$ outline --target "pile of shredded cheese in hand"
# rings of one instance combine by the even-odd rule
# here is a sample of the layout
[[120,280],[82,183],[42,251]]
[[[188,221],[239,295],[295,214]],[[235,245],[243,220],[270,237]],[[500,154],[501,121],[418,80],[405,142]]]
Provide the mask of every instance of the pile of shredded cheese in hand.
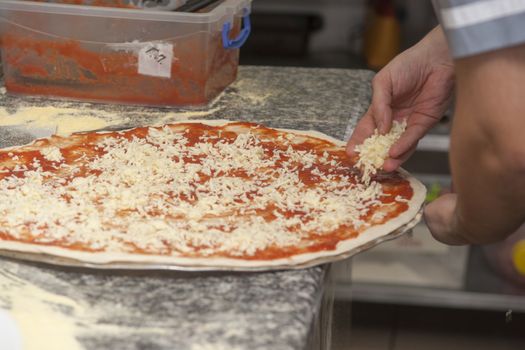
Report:
[[363,144],[355,146],[355,151],[360,155],[356,165],[362,172],[362,176],[361,181],[367,185],[369,185],[371,180],[371,176],[376,174],[378,169],[382,167],[384,162],[388,157],[389,150],[405,131],[407,124],[405,119],[402,122],[394,121],[391,129],[387,134],[381,135],[376,128],[373,135],[364,140]]

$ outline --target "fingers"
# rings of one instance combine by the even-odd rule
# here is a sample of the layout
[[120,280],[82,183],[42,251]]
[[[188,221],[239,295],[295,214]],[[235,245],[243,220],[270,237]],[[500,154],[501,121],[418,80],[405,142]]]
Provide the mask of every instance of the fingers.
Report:
[[392,87],[389,74],[380,72],[374,77],[372,82],[373,92],[371,104],[368,110],[358,123],[347,144],[347,148],[346,149],[349,156],[356,156],[355,146],[360,144],[367,138],[373,134],[376,127],[381,134],[388,133],[392,125],[392,114],[391,105]]
[[409,125],[398,141],[393,145],[389,151],[389,158],[384,162],[383,168],[386,172],[390,172],[394,171],[406,161],[415,152],[418,142],[427,132],[430,126],[417,123],[409,123]]
[[392,111],[391,107],[392,97],[392,85],[390,75],[383,72],[379,72],[372,81],[373,93],[371,105],[371,113],[378,130],[380,134],[384,134],[388,132],[392,125]]
[[[419,123],[409,123],[407,130],[402,135],[398,141],[393,145],[389,151],[389,158],[383,163],[383,170],[390,172],[394,171],[406,161],[415,152],[418,142],[427,132],[430,126]],[[355,146],[360,144],[368,137],[373,134],[376,124],[369,110],[365,116],[361,119],[356,128],[347,145],[347,154],[350,156],[356,156]]]
[[410,118],[409,120],[409,124],[406,129],[397,142],[393,145],[389,151],[389,156],[394,159],[402,158],[405,154],[416,147],[418,142],[428,131],[429,127],[419,124],[410,123]]
[[396,158],[389,158],[384,162],[383,166],[383,170],[387,172],[392,172],[398,169],[403,163],[409,159],[416,150],[416,145],[412,147],[407,151]]
[[358,153],[355,152],[355,146],[362,144],[364,140],[373,134],[376,127],[375,122],[372,116],[370,107],[366,114],[361,119],[357,124],[348,142],[346,147],[346,151],[349,156],[354,156]]

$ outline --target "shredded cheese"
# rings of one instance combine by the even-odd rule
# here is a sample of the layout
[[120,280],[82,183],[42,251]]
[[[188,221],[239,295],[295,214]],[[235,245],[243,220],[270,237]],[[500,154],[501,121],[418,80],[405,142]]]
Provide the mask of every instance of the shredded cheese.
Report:
[[[64,159],[59,148],[58,147],[50,146],[51,147],[46,147],[41,149],[40,152],[44,158],[50,161],[57,162],[59,162]],[[13,158],[13,160],[18,160],[14,158]]]
[[389,150],[392,146],[400,137],[406,128],[406,119],[402,122],[394,121],[391,129],[387,134],[383,135],[379,134],[378,129],[375,130],[373,135],[364,140],[363,144],[355,146],[355,151],[360,155],[356,165],[362,172],[362,182],[367,185],[370,184],[371,176],[375,175],[378,169],[382,167],[384,162],[388,157]]
[[[264,133],[258,134],[255,128],[241,133],[234,139],[223,139],[215,135],[204,135],[190,145],[187,130],[164,127],[150,127],[145,138],[127,138],[120,134],[100,139],[96,144],[97,154],[84,153],[73,162],[66,161],[58,147],[47,147],[40,151],[45,158],[57,163],[56,171],[45,171],[36,157],[27,167],[18,164],[9,169],[24,172],[0,178],[0,225],[6,233],[16,238],[23,238],[30,234],[38,242],[82,243],[93,249],[120,252],[132,251],[137,248],[153,253],[210,256],[223,253],[235,256],[249,256],[269,247],[288,247],[300,245],[308,236],[328,234],[342,225],[357,228],[373,224],[362,220],[383,195],[381,184],[374,182],[368,185],[357,182],[349,173],[328,151],[318,156],[312,151],[294,149],[294,137],[286,137],[290,142],[286,149],[271,149],[265,144]],[[318,179],[314,187],[304,183],[299,174],[307,170]],[[12,161],[16,155],[10,153]]]

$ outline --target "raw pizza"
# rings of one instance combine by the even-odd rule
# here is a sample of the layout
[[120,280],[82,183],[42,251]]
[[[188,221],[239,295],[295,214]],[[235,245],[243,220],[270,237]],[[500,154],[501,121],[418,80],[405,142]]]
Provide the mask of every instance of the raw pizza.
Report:
[[388,174],[377,173],[367,185],[360,180],[360,171],[354,167],[356,160],[347,157],[342,142],[316,132],[281,130],[245,122],[197,121],[153,127],[140,127],[122,131],[77,133],[67,137],[54,136],[37,140],[29,145],[0,150],[0,250],[30,253],[40,253],[94,264],[121,263],[169,264],[174,266],[249,267],[293,266],[326,257],[335,257],[376,240],[411,222],[419,211],[425,195],[424,187],[404,171]]

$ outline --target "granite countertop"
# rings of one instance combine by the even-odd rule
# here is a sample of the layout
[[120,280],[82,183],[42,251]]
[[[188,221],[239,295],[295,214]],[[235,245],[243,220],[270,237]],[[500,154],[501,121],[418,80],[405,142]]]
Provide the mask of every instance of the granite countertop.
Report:
[[[0,309],[8,310],[7,319],[17,321],[28,349],[186,349],[190,350],[225,349],[305,349],[311,339],[311,331],[319,314],[325,283],[326,268],[322,266],[301,270],[260,273],[210,273],[98,271],[59,267],[0,258]],[[341,139],[346,137],[358,118],[366,109],[370,96],[369,83],[373,73],[358,70],[240,67],[238,80],[207,107],[188,109],[165,109],[64,102],[13,97],[3,94],[0,98],[0,147],[25,143],[35,137],[31,132],[5,126],[10,118],[44,107],[48,113],[63,115],[69,108],[106,121],[113,127],[141,125],[184,119],[229,119],[253,121],[276,127],[317,130]]]

